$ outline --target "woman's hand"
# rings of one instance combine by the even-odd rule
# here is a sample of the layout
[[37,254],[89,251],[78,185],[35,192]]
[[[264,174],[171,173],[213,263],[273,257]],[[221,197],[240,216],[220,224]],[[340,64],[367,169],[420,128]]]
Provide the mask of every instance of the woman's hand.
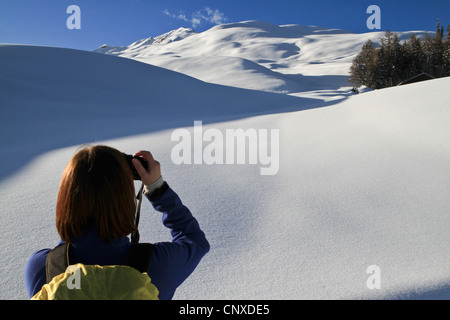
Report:
[[132,162],[140,176],[142,181],[146,185],[150,185],[158,180],[161,176],[161,172],[160,163],[153,158],[152,154],[148,151],[140,151],[133,155],[135,156],[144,158],[148,164],[148,171],[143,167],[139,160],[133,158]]

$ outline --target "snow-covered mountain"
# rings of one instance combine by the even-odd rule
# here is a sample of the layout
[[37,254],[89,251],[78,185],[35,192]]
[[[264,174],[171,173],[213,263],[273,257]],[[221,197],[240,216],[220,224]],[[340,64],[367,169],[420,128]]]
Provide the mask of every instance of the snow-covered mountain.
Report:
[[[122,57],[68,49],[17,45],[0,45],[0,240],[2,244],[0,274],[0,299],[27,299],[23,279],[25,262],[34,251],[55,246],[60,241],[54,225],[54,208],[62,171],[74,153],[85,143],[106,144],[128,153],[149,149],[161,163],[164,177],[199,221],[211,245],[211,250],[192,275],[176,292],[175,299],[450,299],[450,237],[448,232],[450,201],[448,196],[450,169],[450,97],[447,93],[450,77],[355,95],[345,93],[343,68],[364,40],[377,34],[356,35],[338,30],[295,26],[273,26],[255,21],[218,26],[199,35],[187,30],[163,44],[150,40],[134,44],[136,56],[131,59],[131,48],[124,48]],[[176,165],[170,155],[177,142],[171,140],[174,129],[183,128],[192,133],[194,121],[203,121],[202,131],[253,130],[279,130],[279,169],[276,175],[261,176],[259,164]],[[149,203],[143,203],[140,225],[141,242],[171,241],[170,235]],[[188,75],[138,61],[162,62],[165,54],[169,65],[180,59],[179,67],[186,69],[194,61],[191,72],[206,75],[209,67],[211,78],[228,80],[242,81],[243,88],[201,81]],[[379,268],[380,289],[372,289],[372,265]],[[286,81],[280,86],[293,93],[273,93],[275,79]],[[264,91],[248,90],[267,76]]]
[[[352,87],[348,82],[348,74],[351,62],[362,46],[369,39],[377,44],[384,35],[383,31],[360,34],[355,34],[345,30],[325,28],[316,26],[284,25],[279,26],[259,21],[245,21],[216,26],[202,33],[196,33],[190,29],[181,28],[156,38],[143,39],[124,47],[116,47],[102,46],[94,51],[133,59],[186,74],[204,81],[236,87],[303,96],[327,99],[345,96]],[[400,32],[399,39],[409,39],[411,32]],[[421,36],[426,33],[418,30],[417,35]],[[156,39],[166,39],[163,41],[156,41]]]
[[156,37],[155,38],[151,37],[142,39],[135,42],[128,46],[122,47],[103,45],[99,48],[95,50],[96,52],[110,54],[115,55],[119,55],[125,51],[137,51],[149,45],[154,44],[165,44],[180,40],[197,33],[193,29],[187,28],[180,28]]

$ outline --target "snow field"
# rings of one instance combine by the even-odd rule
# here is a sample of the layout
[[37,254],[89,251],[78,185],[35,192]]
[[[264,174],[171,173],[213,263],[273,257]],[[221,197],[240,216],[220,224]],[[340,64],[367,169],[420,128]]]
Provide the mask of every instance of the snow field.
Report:
[[[254,56],[209,58],[185,57],[187,62],[196,62],[193,72],[208,76],[209,61],[223,61],[217,68],[225,68],[223,81],[232,87],[208,83],[165,69],[127,59],[66,49],[0,45],[1,165],[0,176],[0,237],[3,263],[0,269],[1,299],[26,299],[23,276],[26,261],[34,251],[55,246],[59,240],[54,225],[54,208],[62,171],[73,154],[85,144],[106,144],[129,154],[142,149],[150,150],[162,165],[163,176],[197,218],[211,244],[211,250],[192,275],[177,291],[175,299],[413,299],[450,297],[449,249],[450,126],[450,99],[447,93],[450,79],[446,78],[350,96],[343,82],[345,75],[336,71],[345,69],[336,57],[353,52],[350,48],[324,52],[322,61],[311,61],[305,56],[284,55],[288,47],[273,46],[262,40],[264,35],[298,35],[301,29],[305,36],[296,40],[301,54],[308,52],[307,42],[315,45],[319,36],[341,42],[354,35],[335,30],[291,26],[285,29],[253,22],[221,26],[199,35],[191,34],[183,40],[169,42],[164,45],[194,50],[195,38],[201,36],[206,44],[226,47],[226,41],[248,40],[256,48],[262,44],[278,61],[254,62]],[[203,121],[203,130],[216,129],[223,133],[228,129],[279,129],[279,170],[276,175],[261,176],[259,164],[175,165],[170,154],[176,144],[170,137],[175,129],[184,128],[193,132],[195,120]],[[140,223],[141,241],[170,241],[170,235],[149,203],[144,203]],[[306,71],[279,86],[275,69],[284,63],[286,75],[302,64]],[[367,268],[374,265],[380,268],[381,289],[369,289]],[[253,72],[260,67],[266,79],[256,91],[239,88],[244,83],[255,89],[261,77]],[[211,71],[208,81],[213,82],[218,73]],[[272,93],[282,87],[288,94]],[[233,84],[233,68],[239,75]],[[180,62],[180,71],[189,66]],[[160,46],[158,50],[164,51],[171,48]],[[336,67],[327,70],[327,62]]]

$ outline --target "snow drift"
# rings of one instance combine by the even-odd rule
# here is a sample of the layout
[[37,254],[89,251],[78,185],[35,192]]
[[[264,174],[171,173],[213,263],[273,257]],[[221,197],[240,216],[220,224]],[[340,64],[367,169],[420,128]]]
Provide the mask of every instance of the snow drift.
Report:
[[[130,154],[141,149],[150,150],[161,163],[164,177],[198,219],[211,245],[211,250],[193,274],[176,292],[176,299],[397,299],[450,298],[449,248],[450,170],[450,98],[446,91],[450,84],[450,78],[441,79],[366,93],[328,102],[314,94],[314,99],[224,86],[204,82],[179,73],[124,58],[67,49],[1,45],[0,50],[0,101],[1,109],[0,240],[2,244],[1,299],[26,299],[23,277],[25,263],[34,250],[56,246],[59,239],[54,226],[54,208],[62,170],[76,150],[84,143],[106,144]],[[182,127],[191,131],[195,120],[202,120],[204,130],[213,128],[218,130],[260,128],[279,130],[279,172],[272,176],[261,176],[258,165],[175,165],[170,156],[174,143],[171,139],[172,130]],[[140,223],[141,241],[169,241],[170,236],[149,203],[144,203]],[[379,266],[381,289],[368,289],[368,267]]]

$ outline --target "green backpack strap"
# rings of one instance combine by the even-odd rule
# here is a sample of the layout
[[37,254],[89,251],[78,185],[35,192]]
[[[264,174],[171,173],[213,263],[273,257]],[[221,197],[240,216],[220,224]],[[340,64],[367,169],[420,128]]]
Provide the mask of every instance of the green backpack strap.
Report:
[[[48,254],[46,260],[46,281],[48,283],[56,276],[65,272],[69,264],[69,243],[63,243],[51,250]],[[132,267],[142,273],[147,272],[149,267],[153,250],[153,244],[149,243],[130,243],[130,245],[124,265]]]

